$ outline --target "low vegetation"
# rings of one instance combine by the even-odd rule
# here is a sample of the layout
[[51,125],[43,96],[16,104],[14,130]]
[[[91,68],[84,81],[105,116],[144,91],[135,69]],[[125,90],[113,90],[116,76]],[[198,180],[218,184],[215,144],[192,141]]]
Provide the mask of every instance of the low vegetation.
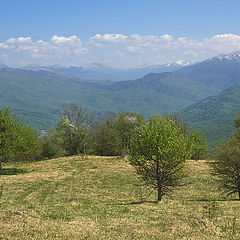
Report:
[[2,163],[11,160],[25,160],[30,158],[34,158],[35,156],[39,154],[38,141],[37,131],[30,127],[24,125],[22,121],[18,119],[11,113],[10,109],[0,110],[0,173],[2,169]]
[[[86,110],[75,104],[64,106],[62,119],[58,124],[57,128],[51,130],[42,139],[38,139],[35,129],[27,127],[19,120],[14,117],[8,109],[0,111],[0,154],[3,166],[0,172],[0,239],[138,239],[240,239],[240,200],[240,180],[239,176],[240,156],[239,144],[240,140],[240,115],[234,120],[235,133],[228,142],[218,146],[216,160],[201,160],[206,152],[206,140],[196,131],[190,130],[173,115],[165,116],[157,115],[145,120],[143,116],[135,113],[120,113],[116,115],[107,115],[99,121],[94,121]],[[114,155],[120,156],[98,157],[93,155],[99,154]],[[195,160],[185,160],[191,158]]]
[[232,136],[227,143],[223,143],[218,145],[217,148],[217,157],[212,166],[213,166],[213,170],[216,176],[218,176],[218,179],[222,187],[227,193],[229,195],[237,193],[240,201],[240,143],[240,114],[234,121],[234,125],[236,129],[236,133],[232,135]]
[[37,162],[12,164],[8,163],[3,165],[4,175],[0,175],[0,181],[3,186],[2,197],[0,201],[0,239],[8,240],[21,239],[101,239],[147,239],[240,239],[240,203],[235,195],[228,197],[219,190],[215,177],[211,175],[209,162],[204,160],[200,161],[191,160],[187,161],[188,174],[187,185],[174,192],[174,196],[166,196],[161,203],[156,203],[156,196],[154,192],[149,196],[151,192],[141,181],[136,174],[132,166],[125,160],[114,157],[91,157],[84,159],[80,156],[61,158]]

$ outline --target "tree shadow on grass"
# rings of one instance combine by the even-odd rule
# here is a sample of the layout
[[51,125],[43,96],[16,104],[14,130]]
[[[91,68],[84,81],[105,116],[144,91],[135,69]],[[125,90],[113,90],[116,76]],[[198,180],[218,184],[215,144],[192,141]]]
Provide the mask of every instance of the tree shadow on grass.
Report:
[[134,205],[148,203],[155,203],[156,204],[160,202],[156,201],[149,201],[145,200],[147,201],[139,201],[127,203],[118,203],[115,205]]
[[236,198],[237,199],[203,199],[189,200],[187,201],[196,202],[236,202],[234,201],[239,202],[240,202],[240,200]]
[[0,175],[14,175],[23,174],[27,172],[28,171],[24,169],[12,168],[2,168],[4,169],[0,170]]

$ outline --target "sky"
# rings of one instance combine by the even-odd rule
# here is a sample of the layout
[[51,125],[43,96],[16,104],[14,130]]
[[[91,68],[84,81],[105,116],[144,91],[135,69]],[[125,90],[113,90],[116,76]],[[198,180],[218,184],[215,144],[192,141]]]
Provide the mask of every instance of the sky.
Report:
[[30,64],[49,65],[59,64],[66,66],[86,66],[95,62],[118,68],[127,68],[145,65],[161,64],[183,60],[194,62],[201,61],[223,53],[228,53],[240,50],[240,30],[239,26],[240,18],[240,0],[234,0],[112,0],[4,0],[0,0],[0,63],[4,63],[10,66],[22,66]]

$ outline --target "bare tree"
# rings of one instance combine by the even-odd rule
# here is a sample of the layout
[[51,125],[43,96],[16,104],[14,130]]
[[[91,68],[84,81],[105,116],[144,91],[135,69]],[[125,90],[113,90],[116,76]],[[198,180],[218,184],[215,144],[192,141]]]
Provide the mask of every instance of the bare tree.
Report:
[[91,130],[93,119],[89,112],[85,108],[73,103],[68,105],[64,105],[62,108],[62,119],[58,124],[57,131],[60,142],[65,150],[67,151],[68,155],[72,155],[81,154],[86,155],[88,146],[90,142],[91,136]]

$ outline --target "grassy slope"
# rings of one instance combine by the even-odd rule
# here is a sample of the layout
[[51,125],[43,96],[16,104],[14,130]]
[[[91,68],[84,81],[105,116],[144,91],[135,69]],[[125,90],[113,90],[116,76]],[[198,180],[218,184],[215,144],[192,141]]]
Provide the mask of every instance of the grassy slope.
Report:
[[217,191],[217,185],[209,173],[209,168],[206,161],[188,161],[190,175],[189,180],[189,185],[176,192],[172,198],[165,197],[161,203],[157,204],[152,201],[156,199],[154,195],[149,198],[149,202],[138,204],[132,203],[139,201],[141,193],[145,193],[144,189],[140,190],[135,184],[139,182],[131,166],[123,160],[115,158],[93,157],[86,159],[79,157],[70,157],[32,163],[24,163],[3,165],[6,173],[9,168],[23,169],[27,172],[16,175],[0,175],[0,183],[4,186],[3,194],[0,204],[1,208],[0,215],[0,239],[114,239],[229,239],[240,239],[240,202],[232,198],[227,199]]

